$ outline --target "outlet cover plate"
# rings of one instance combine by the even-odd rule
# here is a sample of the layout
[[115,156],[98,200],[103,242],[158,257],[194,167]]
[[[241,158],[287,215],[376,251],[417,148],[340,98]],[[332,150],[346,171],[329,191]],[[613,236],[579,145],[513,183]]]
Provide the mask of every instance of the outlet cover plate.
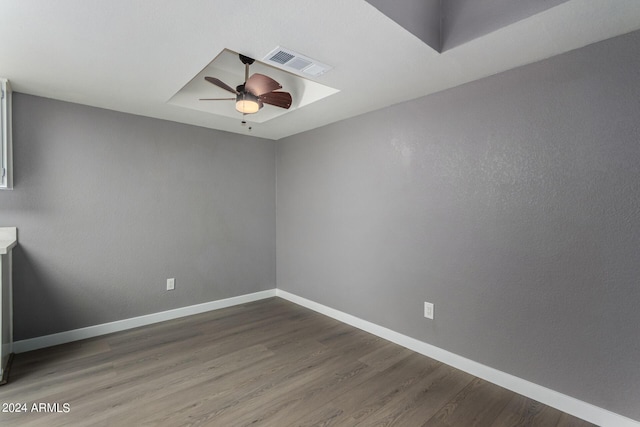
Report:
[[424,317],[430,319],[434,319],[434,305],[433,303],[425,302],[424,305]]

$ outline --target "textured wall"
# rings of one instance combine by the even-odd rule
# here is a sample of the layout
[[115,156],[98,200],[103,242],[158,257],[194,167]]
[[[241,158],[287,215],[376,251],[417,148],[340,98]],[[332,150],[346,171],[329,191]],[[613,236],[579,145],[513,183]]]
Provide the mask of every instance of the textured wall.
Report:
[[563,3],[568,0],[530,0],[526,1],[496,0],[399,0],[392,2],[381,0],[366,0],[366,1],[434,49],[438,51],[448,50],[465,43]]
[[443,51],[451,49],[519,21],[564,3],[569,0],[531,0],[523,1],[501,0],[441,0],[442,12],[441,34]]
[[[282,140],[278,145],[278,271],[279,288],[360,317],[517,376],[640,421],[640,309],[640,133],[640,31],[469,84]],[[423,300],[435,303],[435,321],[423,319]]]
[[[18,226],[20,245],[14,250],[15,336],[18,340],[254,292],[275,287],[275,144],[270,141],[19,94],[14,95],[14,140],[15,190],[0,192],[0,226]],[[176,277],[176,290],[167,293],[165,280],[170,277]]]
[[441,0],[397,0],[393,2],[382,0],[366,0],[366,1],[431,47],[435,50],[440,51],[441,45]]

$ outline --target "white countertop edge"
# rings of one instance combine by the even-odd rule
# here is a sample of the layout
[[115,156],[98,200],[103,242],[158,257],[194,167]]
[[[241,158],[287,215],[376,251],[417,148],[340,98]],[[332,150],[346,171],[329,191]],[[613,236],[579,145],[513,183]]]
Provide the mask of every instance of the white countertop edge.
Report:
[[17,227],[0,227],[0,255],[7,254],[12,248],[16,246],[17,242]]

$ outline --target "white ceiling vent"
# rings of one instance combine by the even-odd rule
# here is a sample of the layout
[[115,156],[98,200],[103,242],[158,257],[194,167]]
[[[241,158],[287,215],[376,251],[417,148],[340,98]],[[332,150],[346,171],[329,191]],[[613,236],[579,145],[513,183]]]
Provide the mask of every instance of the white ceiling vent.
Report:
[[288,49],[279,46],[264,57],[263,61],[274,66],[313,77],[317,77],[332,69],[332,67]]

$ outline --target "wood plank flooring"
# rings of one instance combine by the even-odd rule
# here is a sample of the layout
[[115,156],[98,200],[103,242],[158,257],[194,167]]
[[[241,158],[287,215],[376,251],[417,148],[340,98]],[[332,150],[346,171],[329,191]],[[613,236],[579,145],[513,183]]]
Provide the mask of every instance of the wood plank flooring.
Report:
[[[519,426],[584,427],[590,424],[357,329],[281,299],[273,298],[96,338],[16,355],[8,384],[0,388],[0,402],[5,410],[9,404],[26,404],[27,412],[0,412],[0,425],[5,426],[272,426],[276,427],[291,426],[481,426],[504,427]],[[32,411],[33,403],[53,403],[42,412]]]

